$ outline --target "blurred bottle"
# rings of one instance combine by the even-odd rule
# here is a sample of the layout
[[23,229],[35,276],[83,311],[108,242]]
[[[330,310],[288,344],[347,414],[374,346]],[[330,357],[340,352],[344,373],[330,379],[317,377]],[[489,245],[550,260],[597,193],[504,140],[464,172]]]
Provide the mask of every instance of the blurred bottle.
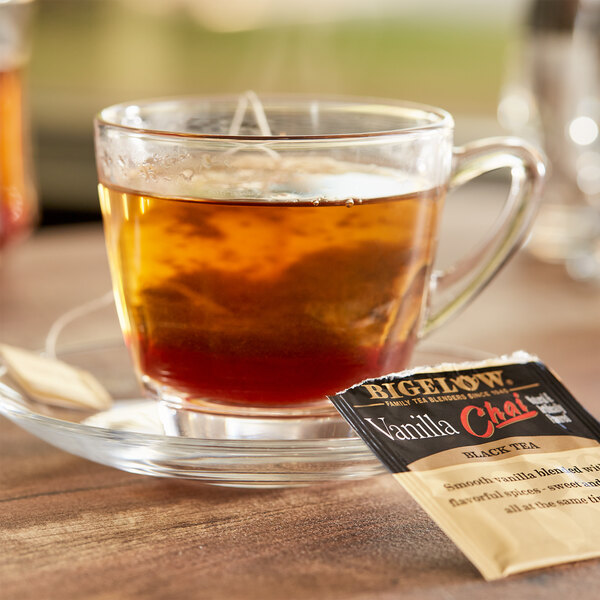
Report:
[[600,279],[600,0],[533,0],[529,5],[519,46],[498,109],[498,119],[505,128],[538,144],[544,149],[550,162],[550,175],[545,188],[544,201],[528,244],[529,252],[544,261],[564,263],[570,275],[578,279]]
[[31,0],[0,0],[0,251],[8,245],[28,233],[33,225],[37,214],[37,200],[32,178],[30,140],[25,109],[23,82],[23,71],[29,55],[29,29],[33,7]]

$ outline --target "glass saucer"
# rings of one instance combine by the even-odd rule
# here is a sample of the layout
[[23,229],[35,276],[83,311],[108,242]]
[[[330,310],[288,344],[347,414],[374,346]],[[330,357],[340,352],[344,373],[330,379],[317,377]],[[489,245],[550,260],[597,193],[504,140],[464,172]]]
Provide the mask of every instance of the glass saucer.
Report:
[[[43,405],[30,398],[6,377],[0,377],[0,413],[34,435],[59,448],[76,455],[129,472],[162,477],[195,479],[205,483],[239,487],[286,487],[312,484],[324,481],[364,478],[385,472],[384,468],[340,416],[331,415],[311,429],[311,437],[295,437],[299,419],[282,419],[273,430],[273,439],[240,439],[233,429],[229,440],[219,427],[219,437],[189,437],[165,434],[159,411],[159,403],[142,398],[125,346],[120,342],[76,346],[59,354],[62,360],[91,372],[103,383],[116,401],[110,410],[94,414]],[[443,344],[423,343],[413,355],[413,366],[489,358],[489,353]]]

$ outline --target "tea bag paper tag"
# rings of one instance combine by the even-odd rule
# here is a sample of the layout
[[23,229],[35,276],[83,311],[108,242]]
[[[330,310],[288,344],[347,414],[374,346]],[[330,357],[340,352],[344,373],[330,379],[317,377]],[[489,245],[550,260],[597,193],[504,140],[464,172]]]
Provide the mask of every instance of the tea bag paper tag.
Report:
[[558,379],[536,357],[520,352],[508,357],[479,362],[417,369],[363,382],[330,398],[340,412],[384,464],[488,580],[532,569],[600,556],[600,425],[573,397]]
[[112,400],[109,394],[93,375],[88,372],[55,359],[44,357],[23,349],[7,345],[0,345],[0,355],[7,369],[8,375],[28,394],[35,400],[56,406],[74,409],[83,409],[106,410],[112,405]]

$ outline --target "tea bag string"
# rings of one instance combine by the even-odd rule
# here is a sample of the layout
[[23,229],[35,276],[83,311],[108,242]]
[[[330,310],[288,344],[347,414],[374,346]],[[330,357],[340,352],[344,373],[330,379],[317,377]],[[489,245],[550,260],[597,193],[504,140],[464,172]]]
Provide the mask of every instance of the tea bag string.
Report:
[[108,291],[100,297],[96,298],[81,305],[77,306],[63,314],[52,323],[45,340],[45,355],[52,358],[57,358],[57,345],[59,337],[64,329],[72,322],[92,312],[108,306],[114,302],[113,291]]
[[[95,311],[108,306],[113,302],[113,292],[109,291],[99,297],[71,309],[57,318],[52,324],[45,338],[44,351],[45,356],[55,359],[57,358],[57,346],[59,337],[64,329],[72,322]],[[0,359],[0,377],[4,376],[7,372],[6,365]]]
[[[240,135],[240,130],[249,105],[250,105],[257,125],[262,136],[267,137],[272,137],[272,133],[263,105],[255,91],[249,90],[240,95],[237,106],[228,131],[228,135],[232,136],[236,136]],[[268,146],[261,144],[254,147],[267,153],[273,158],[279,158],[279,154]],[[240,147],[229,150],[225,154],[232,154],[242,149],[242,145]]]
[[239,135],[240,129],[249,104],[250,104],[259,129],[262,136],[268,137],[272,137],[272,133],[261,101],[256,93],[251,90],[249,90],[240,95],[236,109],[228,133],[231,136]]

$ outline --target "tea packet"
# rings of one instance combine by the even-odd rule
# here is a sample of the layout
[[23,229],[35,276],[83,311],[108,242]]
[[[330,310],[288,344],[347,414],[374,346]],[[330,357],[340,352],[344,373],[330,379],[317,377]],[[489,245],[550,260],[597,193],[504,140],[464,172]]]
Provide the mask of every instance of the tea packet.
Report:
[[535,357],[522,351],[507,357],[479,362],[415,369],[363,382],[329,398],[381,461],[488,580],[536,568],[600,556],[600,425],[574,398],[552,372]]
[[112,404],[112,398],[102,385],[91,373],[67,364],[59,360],[42,356],[31,351],[0,343],[0,359],[5,366],[8,374],[30,397],[42,403],[69,409],[92,410],[107,410]]

